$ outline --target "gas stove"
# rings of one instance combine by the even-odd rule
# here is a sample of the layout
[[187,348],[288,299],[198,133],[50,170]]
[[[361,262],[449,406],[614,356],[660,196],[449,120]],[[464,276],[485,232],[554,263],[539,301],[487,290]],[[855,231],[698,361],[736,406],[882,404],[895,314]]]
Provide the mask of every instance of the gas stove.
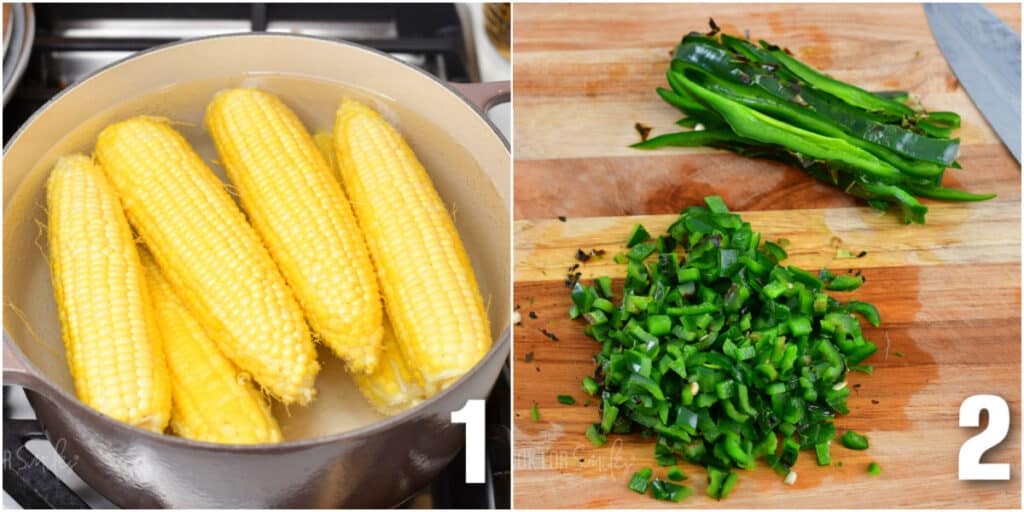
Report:
[[[37,109],[65,88],[105,66],[143,50],[180,39],[252,31],[294,33],[355,42],[383,51],[429,72],[443,80],[458,82],[509,79],[510,66],[483,37],[481,5],[427,4],[34,4],[35,35],[27,69],[3,110],[4,144]],[[4,451],[4,508],[115,508],[112,504],[84,483],[48,443],[20,387],[3,386]],[[488,433],[487,484],[471,485],[464,484],[464,459],[462,454],[431,484],[402,505],[409,508],[509,508],[510,502],[510,383],[507,365],[487,402]],[[507,138],[511,128],[508,105],[492,110],[490,116]]]

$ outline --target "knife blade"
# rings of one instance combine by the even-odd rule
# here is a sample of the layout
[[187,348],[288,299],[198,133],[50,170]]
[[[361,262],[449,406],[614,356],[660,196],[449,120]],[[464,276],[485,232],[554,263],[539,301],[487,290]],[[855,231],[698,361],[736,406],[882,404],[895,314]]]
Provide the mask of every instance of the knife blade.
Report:
[[944,56],[961,85],[1017,161],[1021,162],[1021,37],[1016,33],[986,7],[979,4],[925,4],[924,8],[932,34]]

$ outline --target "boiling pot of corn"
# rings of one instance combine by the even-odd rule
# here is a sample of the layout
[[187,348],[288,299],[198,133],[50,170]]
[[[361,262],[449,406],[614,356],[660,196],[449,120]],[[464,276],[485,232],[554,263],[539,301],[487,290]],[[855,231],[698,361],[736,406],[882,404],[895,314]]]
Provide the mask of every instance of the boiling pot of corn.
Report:
[[510,158],[507,145],[479,110],[507,92],[507,87],[479,84],[456,89],[386,55],[355,45],[292,35],[247,34],[186,41],[153,49],[104,69],[55,97],[14,135],[4,154],[4,383],[23,386],[48,438],[84,481],[121,507],[381,507],[397,505],[436,476],[463,446],[463,426],[450,423],[450,413],[488,394],[508,357],[510,329]]

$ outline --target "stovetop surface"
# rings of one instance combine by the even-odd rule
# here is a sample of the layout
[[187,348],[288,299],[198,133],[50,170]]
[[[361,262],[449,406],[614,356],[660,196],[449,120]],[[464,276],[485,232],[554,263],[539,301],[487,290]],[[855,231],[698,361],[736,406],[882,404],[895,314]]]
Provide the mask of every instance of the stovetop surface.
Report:
[[148,48],[186,38],[256,31],[300,34],[349,41],[372,47],[420,67],[445,80],[459,82],[479,80],[475,41],[470,26],[467,7],[450,4],[163,4],[54,4],[35,3],[36,35],[29,64],[10,102],[4,109],[4,144],[29,116],[62,89],[106,65]]

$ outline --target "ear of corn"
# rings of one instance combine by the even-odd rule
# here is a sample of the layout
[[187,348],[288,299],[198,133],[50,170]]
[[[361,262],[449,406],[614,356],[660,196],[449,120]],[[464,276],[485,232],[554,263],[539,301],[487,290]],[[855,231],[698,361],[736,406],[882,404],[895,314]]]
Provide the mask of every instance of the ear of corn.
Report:
[[389,321],[385,317],[383,344],[380,361],[376,369],[370,374],[353,374],[352,376],[360,390],[374,408],[383,415],[394,415],[421,402],[426,396],[421,377],[417,371],[409,366],[401,352]]
[[127,214],[178,295],[227,357],[283,403],[308,403],[315,395],[314,381],[320,365],[303,314],[267,250],[215,175],[167,120],[139,116],[110,126],[100,132],[95,153],[118,193]]
[[337,164],[336,157],[333,146],[333,137],[332,133],[326,132],[318,129],[313,135],[313,139],[318,149],[324,157],[328,164],[332,172],[332,176],[337,180],[341,179],[337,174]]
[[49,252],[52,278],[69,366],[77,394],[84,403],[104,414],[126,423],[156,432],[163,432],[168,422],[171,406],[169,377],[161,346],[161,340],[131,230],[114,190],[100,168],[83,154],[59,159],[48,180],[47,191]]
[[279,428],[269,409],[268,405],[253,383],[228,360],[181,302],[148,251],[140,247],[140,254],[150,294],[163,341],[163,346],[171,378],[172,402],[170,425],[173,431],[181,437],[205,442],[246,444],[279,442],[282,438]]
[[402,351],[411,366],[422,375],[427,392],[432,394],[454,381],[475,365],[489,349],[491,342],[486,314],[471,265],[452,221],[428,174],[400,134],[377,113],[357,101],[344,99],[337,112],[334,129],[335,147],[343,182],[365,234],[377,272],[387,311]]
[[220,92],[207,109],[206,123],[228,175],[237,188],[243,206],[300,302],[312,328],[354,372],[372,372],[377,365],[383,327],[381,301],[375,275],[363,236],[344,192],[310,134],[295,114],[275,96],[253,89],[234,89]]

